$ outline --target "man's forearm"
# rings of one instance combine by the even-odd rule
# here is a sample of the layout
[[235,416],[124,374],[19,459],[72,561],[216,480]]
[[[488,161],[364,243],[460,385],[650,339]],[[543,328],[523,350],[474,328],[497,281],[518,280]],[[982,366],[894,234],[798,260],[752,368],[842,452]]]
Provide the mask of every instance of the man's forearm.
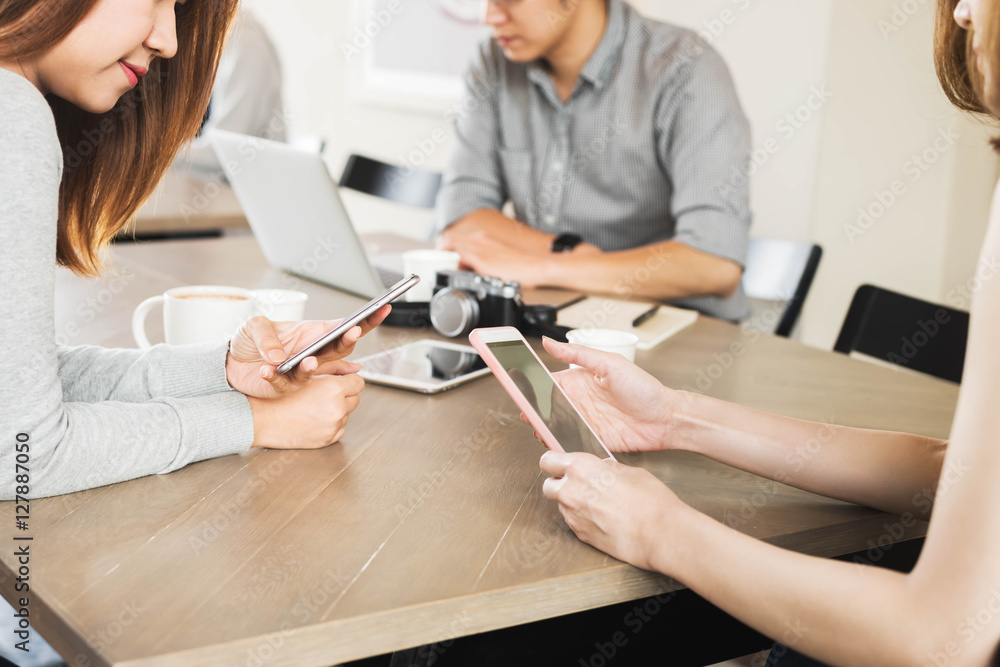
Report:
[[525,224],[504,215],[499,211],[488,209],[482,209],[463,218],[445,230],[441,238],[446,242],[452,239],[479,233],[484,233],[526,252],[533,253],[548,253],[555,236],[534,229]]
[[908,513],[919,519],[929,519],[947,445],[945,441],[909,434],[851,428],[832,424],[811,422],[765,413],[697,394],[680,393],[676,425],[671,446],[696,452],[731,466],[808,491],[898,514]]
[[694,250],[678,242],[669,241],[631,250],[593,254],[573,252],[549,256],[547,263],[547,285],[591,293],[599,293],[659,300],[669,300],[704,295],[730,296],[737,288],[742,277],[742,269],[735,263]]

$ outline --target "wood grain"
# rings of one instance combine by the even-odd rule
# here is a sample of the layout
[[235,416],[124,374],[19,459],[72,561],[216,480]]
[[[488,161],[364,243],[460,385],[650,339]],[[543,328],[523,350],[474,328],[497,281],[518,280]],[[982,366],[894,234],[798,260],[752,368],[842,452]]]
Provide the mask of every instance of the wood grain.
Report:
[[[35,628],[71,661],[81,656],[95,665],[204,665],[251,664],[319,666],[578,611],[675,589],[677,582],[624,565],[577,540],[541,492],[540,447],[497,382],[486,378],[432,398],[370,385],[342,443],[316,452],[259,451],[198,463],[174,473],[32,502],[32,529],[38,556],[33,562]],[[957,399],[957,385],[900,372],[705,318],[655,350],[638,354],[637,362],[668,385],[701,392],[752,407],[817,421],[947,436]],[[360,300],[269,268],[251,236],[225,239],[117,246],[114,266],[127,277],[92,322],[80,321],[80,305],[109,290],[108,283],[59,274],[57,332],[75,326],[71,344],[132,345],[128,326],[132,310],[145,297],[184,283],[304,289],[310,295],[307,317],[330,319],[356,308]],[[867,549],[885,535],[890,515],[795,490],[683,451],[632,456],[628,462],[648,468],[694,507],[743,532],[795,551],[828,557]],[[436,333],[383,327],[359,343],[357,357]],[[0,551],[0,592],[13,599],[13,556]],[[12,526],[13,503],[0,503],[0,521]],[[925,523],[907,530],[906,537],[922,536]]]

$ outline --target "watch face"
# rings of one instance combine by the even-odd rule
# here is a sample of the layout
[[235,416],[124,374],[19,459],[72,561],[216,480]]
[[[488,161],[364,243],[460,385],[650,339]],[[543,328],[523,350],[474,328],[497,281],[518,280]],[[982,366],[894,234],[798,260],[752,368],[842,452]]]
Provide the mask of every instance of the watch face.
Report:
[[569,252],[582,242],[582,238],[580,236],[573,234],[561,234],[553,241],[552,248],[552,252]]
[[479,24],[483,22],[485,0],[432,0],[432,4],[436,5],[442,12],[454,19],[462,23],[475,24]]

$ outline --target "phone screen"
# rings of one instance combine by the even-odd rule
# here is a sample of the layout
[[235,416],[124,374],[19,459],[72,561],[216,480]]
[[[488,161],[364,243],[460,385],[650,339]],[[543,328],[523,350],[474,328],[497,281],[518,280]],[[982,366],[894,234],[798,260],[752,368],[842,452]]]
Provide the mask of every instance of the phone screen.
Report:
[[375,313],[378,309],[399,297],[418,283],[420,279],[416,274],[404,278],[390,288],[382,295],[373,299],[360,309],[346,318],[333,330],[327,333],[280,365],[277,370],[280,375],[290,372],[304,359],[319,352],[322,348],[335,341],[360,322],[367,317]]
[[589,453],[605,459],[610,455],[546,370],[523,341],[486,342],[486,345],[565,451]]
[[444,346],[435,341],[425,340],[408,344],[387,352],[357,361],[365,366],[365,371],[388,377],[398,378],[429,385],[443,384],[486,368],[486,364],[477,352],[469,347],[468,351]]

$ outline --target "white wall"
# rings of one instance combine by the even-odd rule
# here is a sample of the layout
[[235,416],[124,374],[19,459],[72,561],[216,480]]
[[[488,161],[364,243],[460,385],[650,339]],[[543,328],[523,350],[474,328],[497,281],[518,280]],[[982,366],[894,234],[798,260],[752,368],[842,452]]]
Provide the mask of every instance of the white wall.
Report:
[[[835,0],[833,7],[827,80],[837,96],[825,110],[810,235],[826,250],[820,273],[804,312],[804,340],[831,348],[855,289],[865,281],[933,301],[944,301],[950,290],[972,274],[985,228],[991,191],[996,178],[997,159],[987,147],[985,129],[950,106],[937,84],[932,61],[933,3],[924,3],[913,17],[897,16],[898,30],[890,31],[893,1],[887,0]],[[940,138],[950,132],[957,136],[953,143]],[[895,181],[901,194],[887,194]],[[862,218],[859,209],[867,209],[871,218]]]
[[[950,110],[937,86],[930,58],[933,2],[924,2],[899,30],[883,38],[877,21],[891,19],[893,0],[632,0],[644,14],[702,30],[727,59],[754,130],[754,146],[777,148],[753,174],[754,236],[811,239],[824,245],[826,255],[803,318],[802,337],[806,342],[830,348],[856,286],[872,281],[928,299],[943,300],[951,287],[972,273],[997,162],[983,143],[983,131]],[[324,135],[328,141],[327,155],[332,171],[338,175],[348,154],[357,151],[398,163],[437,129],[452,130],[444,119],[445,109],[420,113],[360,102],[351,96],[351,67],[338,46],[350,40],[356,21],[350,0],[248,0],[271,33],[286,64],[286,94],[293,133]],[[905,176],[908,157],[930,146],[939,127],[957,127],[961,137],[917,183],[906,182],[907,191],[879,221],[851,244],[843,228],[855,220],[857,208],[874,202],[874,192]],[[394,231],[424,237],[432,216],[348,194],[345,201],[362,231]],[[439,146],[427,159],[428,168],[442,169],[451,141]],[[822,104],[813,91],[824,87],[832,96]],[[799,113],[799,120],[789,123],[785,115]]]

